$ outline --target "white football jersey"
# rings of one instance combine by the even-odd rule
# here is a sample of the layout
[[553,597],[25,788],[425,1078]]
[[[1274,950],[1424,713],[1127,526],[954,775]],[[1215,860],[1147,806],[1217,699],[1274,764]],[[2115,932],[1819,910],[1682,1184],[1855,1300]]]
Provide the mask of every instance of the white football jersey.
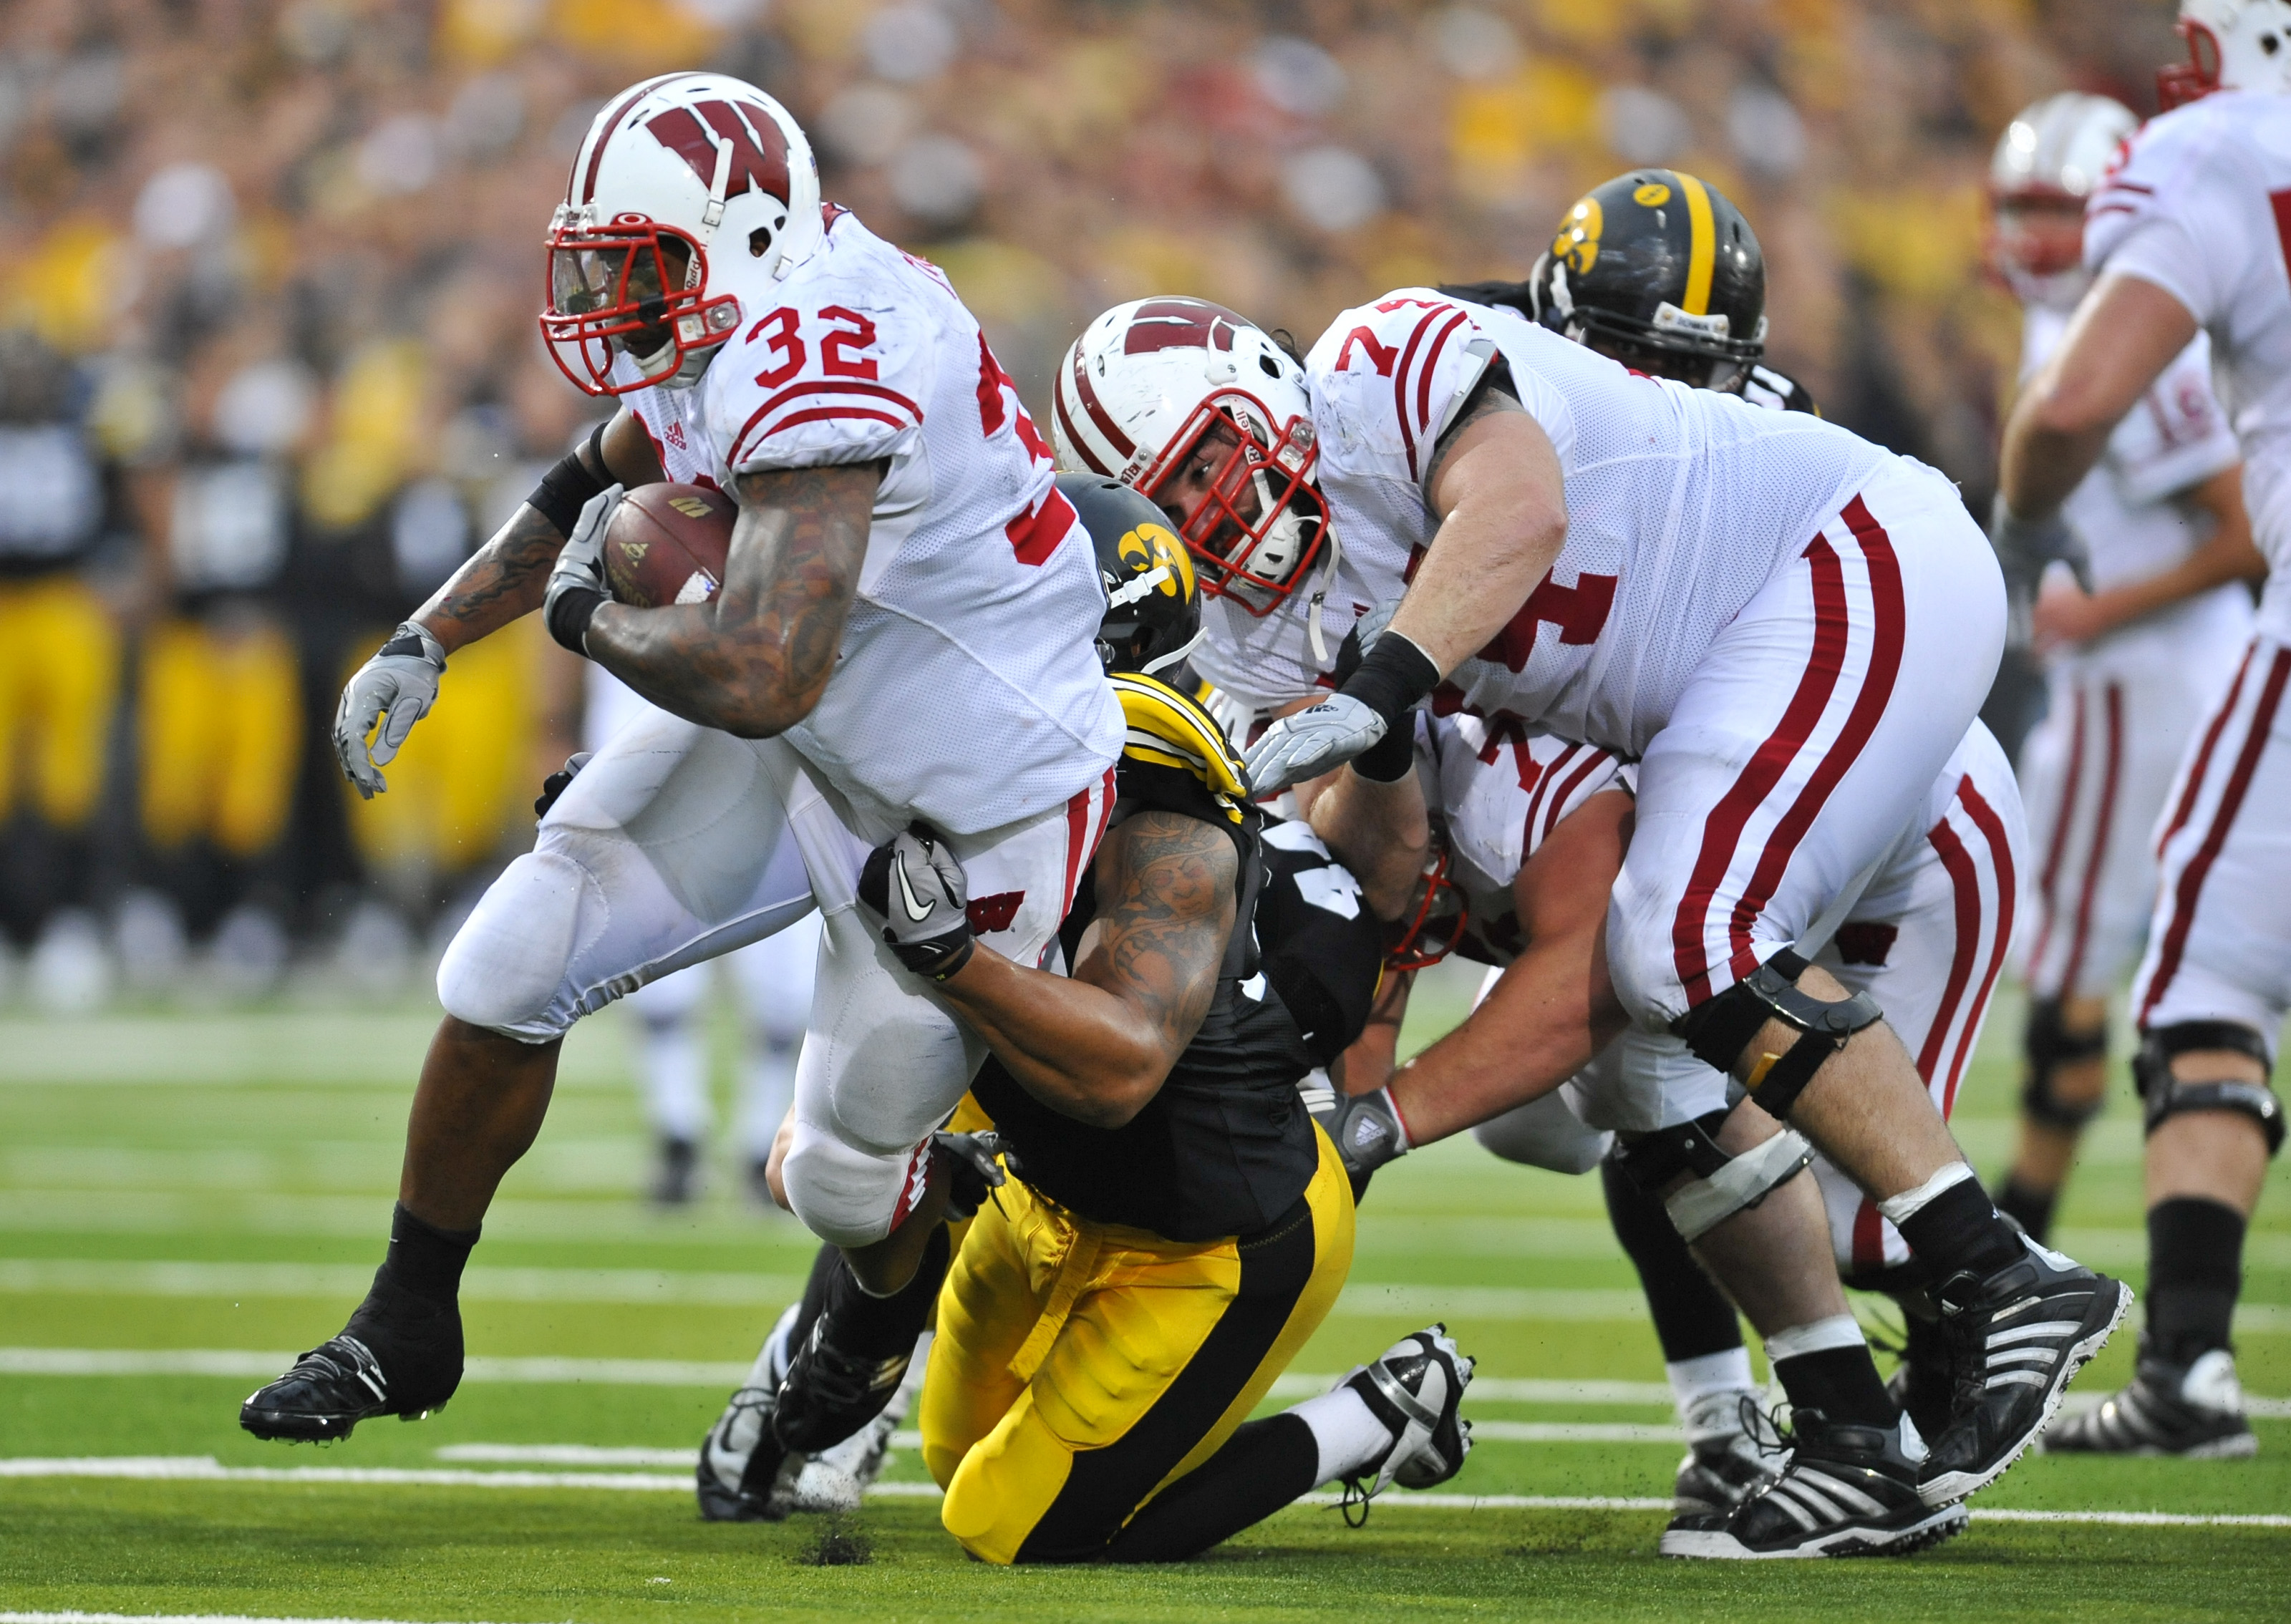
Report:
[[1418,719],[1417,763],[1428,802],[1443,814],[1451,860],[1450,878],[1466,895],[1468,956],[1506,965],[1526,946],[1516,917],[1512,886],[1521,868],[1564,819],[1601,792],[1613,788],[1635,793],[1636,767],[1598,748],[1467,716]]
[[1556,566],[1480,656],[1459,666],[1435,704],[1526,724],[1636,757],[1658,731],[1716,633],[1880,469],[1906,461],[1810,413],[1769,411],[1720,394],[1638,374],[1506,308],[1471,305],[1418,287],[1341,314],[1306,357],[1321,452],[1318,476],[1344,548],[1386,575],[1371,584],[1377,596],[1397,596],[1406,560],[1429,544],[1437,524],[1424,489],[1432,447],[1498,352],[1507,363],[1518,396],[1552,441],[1564,472],[1570,527]]
[[816,709],[785,738],[847,799],[861,825],[887,835],[918,815],[950,834],[975,834],[1054,809],[1104,774],[1121,753],[1126,725],[1094,648],[1105,604],[1089,539],[1054,484],[1051,454],[974,321],[940,271],[874,236],[850,213],[833,212],[824,245],[774,287],[778,307],[752,312],[691,390],[649,388],[630,396],[671,481],[729,488],[734,474],[886,460],[867,551],[835,672]]
[[2210,336],[2228,394],[2231,418],[2245,461],[2245,487],[2256,542],[2271,566],[2258,619],[2263,632],[2291,640],[2291,96],[2225,90],[2158,116],[2132,138],[2123,159],[2090,201],[2086,219],[2085,259],[2089,269],[2127,273],[2176,296]]

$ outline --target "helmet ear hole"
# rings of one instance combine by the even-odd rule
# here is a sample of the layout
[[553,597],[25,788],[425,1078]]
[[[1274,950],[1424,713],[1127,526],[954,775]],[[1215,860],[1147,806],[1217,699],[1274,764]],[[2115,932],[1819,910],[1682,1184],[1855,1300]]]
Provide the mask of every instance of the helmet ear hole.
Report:
[[1259,355],[1258,363],[1261,371],[1268,377],[1277,378],[1281,377],[1281,368],[1268,356]]
[[760,258],[768,252],[774,239],[774,234],[768,227],[760,227],[749,233],[748,246],[752,257]]

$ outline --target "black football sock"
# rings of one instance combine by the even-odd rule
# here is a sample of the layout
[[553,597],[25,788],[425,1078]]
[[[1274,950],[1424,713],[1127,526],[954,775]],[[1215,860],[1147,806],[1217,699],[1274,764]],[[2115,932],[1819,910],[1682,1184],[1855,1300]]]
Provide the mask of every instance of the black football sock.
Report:
[[2009,1266],[2025,1254],[2025,1244],[2018,1231],[1999,1213],[1977,1179],[1965,1176],[1925,1202],[1915,1212],[1893,1219],[1907,1244],[1940,1282],[1963,1270],[1982,1276]]
[[782,1368],[808,1340],[818,1318],[827,1308],[831,1289],[838,1277],[849,1275],[839,1247],[824,1242],[816,1252],[800,1302],[797,1318],[788,1331]]
[[867,1293],[847,1264],[831,1276],[827,1292],[828,1340],[840,1352],[873,1359],[888,1359],[909,1354],[925,1325],[949,1265],[951,1246],[947,1226],[936,1223],[911,1281],[887,1296]]
[[463,1231],[446,1230],[429,1224],[398,1204],[394,1208],[389,1252],[376,1276],[376,1285],[386,1284],[435,1308],[446,1308],[456,1306],[459,1281],[470,1252],[479,1238],[482,1227]]
[[1612,1228],[1638,1273],[1667,1364],[1676,1364],[1744,1346],[1734,1307],[1692,1254],[1659,1197],[1642,1190],[1634,1180],[1611,1160],[1601,1163],[1601,1178]]
[[2234,1308],[2241,1283],[2241,1257],[2247,1224],[2242,1216],[2223,1203],[2199,1197],[2174,1197],[2159,1203],[2149,1212],[2150,1268],[2146,1297],[2150,1336],[2158,1354],[2174,1364],[2186,1365],[2210,1350],[2228,1348]]
[[2030,1237],[2041,1244],[2046,1243],[2059,1196],[2058,1190],[2040,1190],[2022,1181],[2017,1176],[2009,1176],[1995,1204],[1998,1210],[2018,1223]]
[[1901,1413],[1886,1393],[1866,1344],[1826,1348],[1773,1361],[1773,1370],[1795,1410],[1818,1410],[1833,1423],[1892,1428]]
[[1245,1423],[1212,1457],[1158,1495],[1122,1528],[1101,1554],[1104,1560],[1134,1563],[1178,1561],[1190,1558],[1265,1519],[1314,1488],[1321,1451],[1310,1425],[1291,1413]]

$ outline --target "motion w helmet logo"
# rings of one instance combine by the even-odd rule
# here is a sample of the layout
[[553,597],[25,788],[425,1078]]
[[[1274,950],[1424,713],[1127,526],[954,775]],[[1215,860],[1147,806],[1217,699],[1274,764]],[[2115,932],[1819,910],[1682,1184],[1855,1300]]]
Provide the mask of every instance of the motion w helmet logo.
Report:
[[730,144],[731,158],[724,195],[730,199],[753,188],[785,202],[791,191],[786,140],[775,121],[761,109],[717,100],[671,108],[650,119],[644,127],[657,140],[683,157],[705,187],[714,182],[719,141]]

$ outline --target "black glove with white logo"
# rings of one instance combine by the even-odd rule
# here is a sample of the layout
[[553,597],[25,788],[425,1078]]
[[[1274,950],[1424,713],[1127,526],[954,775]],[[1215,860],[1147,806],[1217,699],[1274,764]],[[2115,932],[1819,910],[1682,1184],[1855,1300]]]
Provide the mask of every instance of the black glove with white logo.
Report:
[[1308,1099],[1308,1108],[1334,1144],[1348,1175],[1363,1176],[1409,1151],[1411,1145],[1388,1089],[1381,1088],[1365,1095],[1351,1096],[1330,1093],[1325,1105],[1316,1099]]
[[966,964],[976,946],[969,916],[965,871],[940,835],[919,820],[871,853],[862,869],[857,892],[858,907],[880,927],[882,939],[907,970],[935,980],[945,980]]
[[569,787],[574,779],[591,757],[593,752],[581,751],[568,757],[561,768],[545,777],[541,795],[533,804],[536,819],[545,817]]

